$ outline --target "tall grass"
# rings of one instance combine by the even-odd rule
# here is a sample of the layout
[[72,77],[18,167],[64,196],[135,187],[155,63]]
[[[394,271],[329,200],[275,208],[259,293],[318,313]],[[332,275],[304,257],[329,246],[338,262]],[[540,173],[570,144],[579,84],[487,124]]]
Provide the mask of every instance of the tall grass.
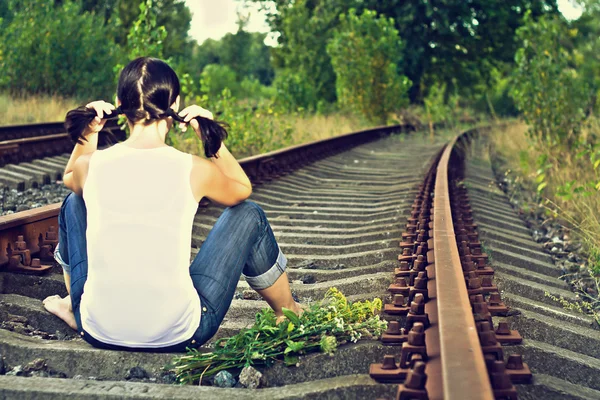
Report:
[[[575,193],[565,196],[565,188],[574,182],[580,185],[599,179],[598,172],[587,157],[577,157],[577,151],[558,146],[553,147],[532,140],[527,134],[528,127],[521,122],[492,132],[490,138],[495,150],[505,159],[516,184],[536,192],[542,182],[546,184],[538,192],[536,200],[549,217],[555,217],[567,224],[575,236],[581,240],[588,255],[587,269],[594,284],[596,294],[590,300],[600,308],[598,293],[600,282],[600,192],[596,190],[586,194]],[[584,141],[597,135],[598,124],[592,123],[587,126],[580,135]],[[540,160],[546,161],[540,166]]]
[[42,95],[38,96],[20,96],[14,97],[4,93],[0,93],[0,125],[11,125],[28,124],[46,122],[55,122],[64,121],[65,116],[68,111],[80,105],[77,101],[73,99]]
[[[251,131],[256,131],[258,126],[258,132],[252,132],[252,136],[234,141],[229,149],[239,158],[274,150],[285,147],[335,136],[367,128],[368,124],[363,119],[347,114],[338,112],[327,115],[303,114],[283,114],[271,113],[267,115],[259,115],[254,119],[252,127],[247,128]],[[44,96],[12,97],[6,94],[0,94],[0,125],[12,125],[64,121],[65,116],[68,111],[80,105],[75,99],[65,99],[55,96]],[[198,138],[188,135],[184,138],[178,130],[172,130],[173,137],[172,144],[180,150],[196,154],[202,154],[201,146]],[[260,131],[260,125],[264,125],[264,136]],[[256,140],[260,135],[262,140]],[[268,138],[264,138],[268,131]],[[238,132],[246,129],[237,129]]]

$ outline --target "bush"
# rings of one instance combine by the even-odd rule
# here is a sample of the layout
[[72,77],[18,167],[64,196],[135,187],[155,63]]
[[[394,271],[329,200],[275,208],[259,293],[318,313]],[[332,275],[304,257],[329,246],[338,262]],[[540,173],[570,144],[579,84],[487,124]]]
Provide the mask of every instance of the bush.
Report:
[[341,14],[340,19],[341,23],[327,47],[327,51],[331,58],[336,77],[336,88],[338,100],[342,105],[359,112],[370,121],[381,124],[385,124],[391,112],[396,111],[408,103],[407,92],[411,82],[405,76],[397,75],[398,63],[404,46],[394,26],[393,20],[382,17],[378,18],[375,11],[366,10],[359,17],[353,8],[348,14]]
[[14,94],[54,94],[65,97],[92,98],[110,98],[114,92],[114,80],[113,67],[119,59],[120,49],[112,43],[111,26],[105,24],[103,17],[82,10],[81,1],[67,0],[56,6],[54,0],[25,0],[20,2],[12,1],[8,5],[14,13],[10,23],[0,24],[0,87]]
[[317,101],[317,90],[309,83],[310,81],[302,73],[296,72],[287,69],[277,70],[273,85],[275,89],[277,104],[280,108],[286,111],[297,111],[298,109],[311,110],[315,108]]
[[525,18],[526,23],[517,30],[517,36],[522,42],[522,46],[516,53],[516,67],[512,79],[513,90],[512,95],[525,120],[530,126],[530,135],[539,140],[543,140],[550,144],[574,144],[576,134],[584,118],[584,108],[589,103],[590,93],[586,92],[584,83],[575,69],[573,53],[567,47],[572,33],[561,19],[543,17],[535,22],[528,13]]
[[202,91],[211,97],[216,97],[222,93],[226,88],[232,93],[237,94],[239,90],[239,85],[237,81],[236,73],[228,66],[219,64],[208,64],[203,70],[201,74],[201,81]]

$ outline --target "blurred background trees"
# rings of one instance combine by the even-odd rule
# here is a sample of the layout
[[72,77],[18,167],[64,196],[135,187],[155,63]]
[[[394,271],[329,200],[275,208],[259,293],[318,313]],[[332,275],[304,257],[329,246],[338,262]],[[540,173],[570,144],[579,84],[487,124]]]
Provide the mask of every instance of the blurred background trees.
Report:
[[380,123],[396,120],[408,104],[421,110],[427,122],[460,118],[458,110],[498,117],[522,114],[540,136],[577,137],[578,127],[597,113],[600,76],[597,66],[599,61],[600,8],[598,0],[580,0],[585,12],[578,20],[568,21],[560,14],[555,0],[470,0],[410,1],[338,0],[238,0],[260,5],[269,10],[268,23],[278,43],[272,48],[265,44],[266,33],[248,32],[246,16],[238,15],[238,31],[198,44],[188,36],[192,15],[183,0],[2,0],[0,4],[0,90],[13,96],[32,95],[55,95],[85,101],[95,98],[113,98],[117,70],[133,57],[143,54],[164,58],[174,67],[183,81],[184,93],[190,100],[221,101],[220,97],[227,88],[227,99],[251,110],[264,106],[281,113],[312,113],[351,112],[367,122]]

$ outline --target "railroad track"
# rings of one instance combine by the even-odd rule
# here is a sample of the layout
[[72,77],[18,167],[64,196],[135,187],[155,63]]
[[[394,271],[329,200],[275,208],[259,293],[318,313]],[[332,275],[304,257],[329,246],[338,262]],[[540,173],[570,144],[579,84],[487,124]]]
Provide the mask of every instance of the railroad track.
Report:
[[[383,298],[389,323],[383,342],[368,340],[340,347],[333,357],[321,354],[304,356],[299,367],[288,368],[279,365],[263,371],[268,387],[258,390],[162,385],[171,378],[160,371],[171,359],[171,355],[94,350],[43,309],[40,300],[50,294],[66,294],[59,269],[52,265],[42,276],[0,272],[0,315],[9,322],[0,333],[0,352],[7,367],[42,365],[37,377],[0,376],[0,398],[61,398],[74,395],[78,398],[225,398],[367,399],[384,398],[474,399],[517,398],[576,399],[600,398],[599,335],[587,318],[567,313],[536,297],[544,288],[567,295],[551,266],[525,237],[505,198],[490,183],[491,171],[484,161],[466,157],[468,144],[478,131],[469,131],[445,144],[438,138],[434,144],[417,134],[393,133],[405,127],[375,129],[246,159],[240,162],[256,186],[252,198],[265,209],[281,248],[287,256],[292,289],[301,302],[320,299],[329,287],[336,286],[352,300]],[[27,257],[47,257],[55,243],[55,227],[59,204],[0,218],[0,248],[11,246],[12,257],[2,253],[0,264],[13,269],[42,267],[21,264]],[[251,324],[255,313],[267,304],[254,298],[244,281],[239,282],[235,301],[216,337],[228,336]],[[195,253],[222,209],[210,204],[198,209],[190,255]],[[519,357],[511,354],[522,353],[535,374],[531,384],[514,384],[518,381],[531,381],[527,374],[518,378]],[[498,342],[518,341],[516,331],[504,336],[498,322],[508,322],[526,338],[522,343],[502,345]],[[142,382],[125,382],[133,368],[142,368],[148,375]],[[510,311],[498,300],[498,290],[504,290]],[[478,232],[487,240],[482,245]]]
[[[63,122],[53,123],[7,126],[0,127],[0,186],[22,190],[33,188],[58,180],[62,180],[62,175],[72,149],[73,144],[65,130]],[[110,143],[112,139],[109,134],[122,141],[125,137],[115,120],[108,120],[99,138],[99,145],[104,146]]]

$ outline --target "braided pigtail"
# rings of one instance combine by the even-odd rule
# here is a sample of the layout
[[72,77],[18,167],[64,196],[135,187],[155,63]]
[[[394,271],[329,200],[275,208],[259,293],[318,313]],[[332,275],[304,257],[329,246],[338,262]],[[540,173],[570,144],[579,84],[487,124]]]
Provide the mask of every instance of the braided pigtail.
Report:
[[[66,114],[64,126],[74,144],[83,144],[83,142],[88,140],[83,135],[86,129],[97,115],[96,110],[82,106],[70,111]],[[111,119],[116,117],[123,112],[119,107],[109,115],[104,115],[104,119]]]
[[[203,117],[197,116],[195,118],[199,124],[200,130],[199,137],[203,143],[206,158],[217,157],[217,153],[221,146],[222,142],[226,139],[228,134],[226,128],[228,128],[227,124],[221,121],[217,121]],[[170,107],[164,115],[171,117],[176,121],[181,122],[186,122]]]

